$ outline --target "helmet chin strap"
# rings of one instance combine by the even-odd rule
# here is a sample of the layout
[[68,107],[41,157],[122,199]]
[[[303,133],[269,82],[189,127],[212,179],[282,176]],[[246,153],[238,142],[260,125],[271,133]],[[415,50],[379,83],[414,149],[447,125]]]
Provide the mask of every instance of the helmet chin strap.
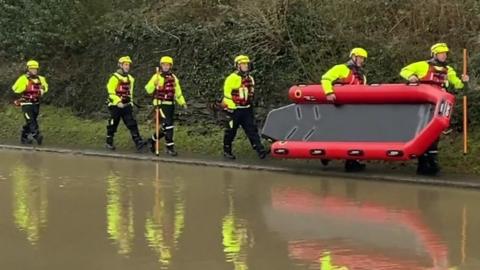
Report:
[[359,67],[358,63],[357,62],[357,57],[354,55],[353,55],[350,60],[355,66]]
[[356,61],[356,59],[355,61],[353,56],[352,56],[349,61],[348,63],[349,63],[357,67],[358,67],[358,65]]
[[440,64],[444,65],[448,62],[446,60],[444,61],[440,61],[435,54],[432,58],[432,61],[437,63]]
[[122,68],[120,65],[119,70],[122,75],[128,75],[128,71],[127,73],[123,68],[123,66]]

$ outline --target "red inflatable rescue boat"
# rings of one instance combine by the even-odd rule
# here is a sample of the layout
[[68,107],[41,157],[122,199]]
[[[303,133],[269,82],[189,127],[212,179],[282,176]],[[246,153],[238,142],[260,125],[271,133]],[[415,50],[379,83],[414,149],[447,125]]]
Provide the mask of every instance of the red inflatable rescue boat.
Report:
[[263,136],[273,142],[272,147],[272,156],[277,158],[324,159],[392,160],[408,160],[422,155],[450,124],[450,120],[455,100],[454,96],[439,87],[428,84],[411,85],[403,84],[380,84],[378,85],[355,85],[335,86],[336,103],[332,104],[327,101],[320,85],[293,86],[289,91],[289,98],[295,103],[271,111],[268,115],[262,131]]

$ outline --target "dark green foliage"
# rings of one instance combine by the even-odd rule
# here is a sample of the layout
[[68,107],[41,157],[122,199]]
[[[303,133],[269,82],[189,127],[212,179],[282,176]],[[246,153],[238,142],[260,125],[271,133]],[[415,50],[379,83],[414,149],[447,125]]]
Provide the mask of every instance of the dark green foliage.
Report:
[[[118,56],[129,54],[134,60],[133,74],[137,77],[136,97],[141,104],[150,104],[142,88],[152,74],[160,56],[169,54],[175,58],[175,69],[182,82],[187,101],[192,105],[189,114],[206,117],[182,117],[191,121],[208,121],[207,104],[220,95],[224,77],[232,70],[232,59],[239,53],[249,54],[255,61],[255,75],[258,86],[259,113],[262,117],[271,108],[287,103],[286,94],[290,85],[301,82],[318,83],[322,74],[333,64],[346,61],[350,49],[355,46],[365,47],[369,52],[367,74],[371,83],[401,81],[398,75],[400,68],[410,62],[428,58],[430,45],[441,40],[452,46],[451,61],[454,67],[461,68],[462,47],[470,48],[472,82],[469,89],[472,123],[477,125],[480,114],[480,98],[476,78],[480,62],[478,55],[478,35],[480,24],[480,2],[475,0],[409,0],[405,1],[377,0],[340,0],[336,1],[314,0],[177,1],[71,0],[4,0],[0,0],[2,6],[0,20],[0,54],[4,71],[0,77],[3,98],[12,99],[7,90],[18,74],[23,71],[23,62],[31,57],[41,61],[42,71],[50,81],[51,91],[45,101],[54,105],[70,107],[77,115],[88,117],[104,117],[105,82],[115,69]],[[140,112],[143,118],[148,116],[149,111],[145,109]]]

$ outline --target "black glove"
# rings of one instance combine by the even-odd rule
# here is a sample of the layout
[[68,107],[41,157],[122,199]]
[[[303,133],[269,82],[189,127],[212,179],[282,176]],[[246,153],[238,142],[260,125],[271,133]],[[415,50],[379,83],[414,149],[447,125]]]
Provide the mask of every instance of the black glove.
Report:
[[121,98],[121,102],[125,104],[128,103],[132,102],[131,101],[131,100],[130,96],[124,96]]

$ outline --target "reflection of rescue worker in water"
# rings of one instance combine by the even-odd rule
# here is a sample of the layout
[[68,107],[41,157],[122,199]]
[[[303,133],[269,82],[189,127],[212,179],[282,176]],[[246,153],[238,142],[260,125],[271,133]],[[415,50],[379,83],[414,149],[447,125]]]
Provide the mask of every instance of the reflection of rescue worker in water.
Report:
[[[366,50],[362,48],[354,48],[350,53],[350,59],[347,63],[336,65],[326,72],[322,77],[321,84],[326,96],[327,100],[334,103],[336,100],[336,96],[332,84],[351,85],[363,85],[367,83],[366,75],[365,77],[363,69],[365,61],[368,56]],[[348,172],[353,172],[365,170],[365,164],[362,164],[355,160],[347,160],[345,163],[345,170]],[[329,160],[322,160],[322,163],[327,164]]]
[[38,161],[31,157],[27,157],[27,159],[22,161],[29,165],[28,167],[20,164],[14,168],[11,174],[13,186],[13,202],[12,207],[15,224],[17,228],[25,233],[29,242],[33,245],[36,245],[40,239],[41,234],[47,225],[48,211],[48,204],[47,183],[44,177],[38,177],[42,175],[41,166]]
[[169,266],[172,262],[173,257],[178,247],[180,238],[183,233],[185,224],[185,192],[184,181],[177,179],[173,179],[172,183],[165,184],[168,182],[162,180],[157,177],[155,184],[155,203],[151,213],[148,214],[145,223],[145,236],[150,246],[157,254],[160,262],[164,266]]
[[32,138],[37,141],[38,145],[42,145],[43,137],[40,132],[39,125],[37,121],[40,109],[40,99],[48,90],[48,86],[45,77],[38,75],[39,63],[34,60],[27,61],[27,69],[26,74],[21,75],[16,81],[12,88],[13,91],[22,96],[14,103],[18,106],[21,106],[26,123],[23,127],[20,140],[22,144],[32,144]]
[[129,56],[125,56],[120,58],[118,62],[119,69],[111,76],[107,84],[108,98],[108,107],[110,114],[107,127],[106,148],[111,150],[115,150],[114,141],[114,136],[117,130],[120,120],[122,119],[127,128],[130,130],[131,136],[139,152],[144,146],[145,144],[139,133],[138,126],[133,114],[133,101],[134,77],[129,74],[132,62]]
[[232,144],[236,136],[239,126],[242,126],[253,148],[257,153],[260,159],[265,159],[267,152],[262,144],[255,121],[255,117],[253,109],[254,93],[254,89],[255,83],[253,78],[250,74],[251,68],[249,56],[241,55],[236,57],[234,62],[236,70],[227,77],[224,84],[224,93],[223,102],[225,113],[227,118],[224,136],[223,149],[225,158],[232,159],[236,158],[232,150]]
[[235,212],[235,206],[233,190],[234,189],[230,188],[227,190],[228,202],[228,212],[222,220],[222,241],[227,262],[231,262],[233,265],[235,270],[248,270],[248,249],[253,243],[253,236],[249,234],[246,220],[237,216]]
[[349,270],[349,268],[345,266],[338,266],[334,265],[332,256],[331,252],[327,251],[322,253],[320,258],[319,261],[320,266],[320,270]]
[[[179,80],[172,72],[173,60],[171,57],[165,56],[160,59],[160,66],[158,72],[153,76],[145,87],[147,93],[153,95],[153,105],[159,107],[161,119],[161,129],[159,132],[159,139],[165,137],[166,149],[167,154],[173,156],[177,155],[174,145],[174,126],[175,104],[176,103],[186,109],[187,105],[182,93],[182,91]],[[155,153],[156,133],[155,131],[151,138],[149,141],[152,152]]]
[[[431,59],[414,63],[403,68],[400,73],[402,77],[412,83],[428,83],[437,85],[446,89],[451,85],[457,90],[463,88],[464,86],[463,82],[468,82],[469,78],[468,75],[462,75],[460,80],[452,67],[448,65],[447,60],[449,49],[446,43],[436,43],[431,48]],[[429,148],[426,153],[418,158],[417,174],[435,175],[439,172],[440,168],[437,160],[439,139],[437,139]]]
[[131,189],[123,183],[121,178],[112,171],[107,178],[107,203],[106,207],[107,221],[107,232],[110,239],[114,240],[119,254],[129,254],[132,250],[132,242],[134,238],[134,210]]

